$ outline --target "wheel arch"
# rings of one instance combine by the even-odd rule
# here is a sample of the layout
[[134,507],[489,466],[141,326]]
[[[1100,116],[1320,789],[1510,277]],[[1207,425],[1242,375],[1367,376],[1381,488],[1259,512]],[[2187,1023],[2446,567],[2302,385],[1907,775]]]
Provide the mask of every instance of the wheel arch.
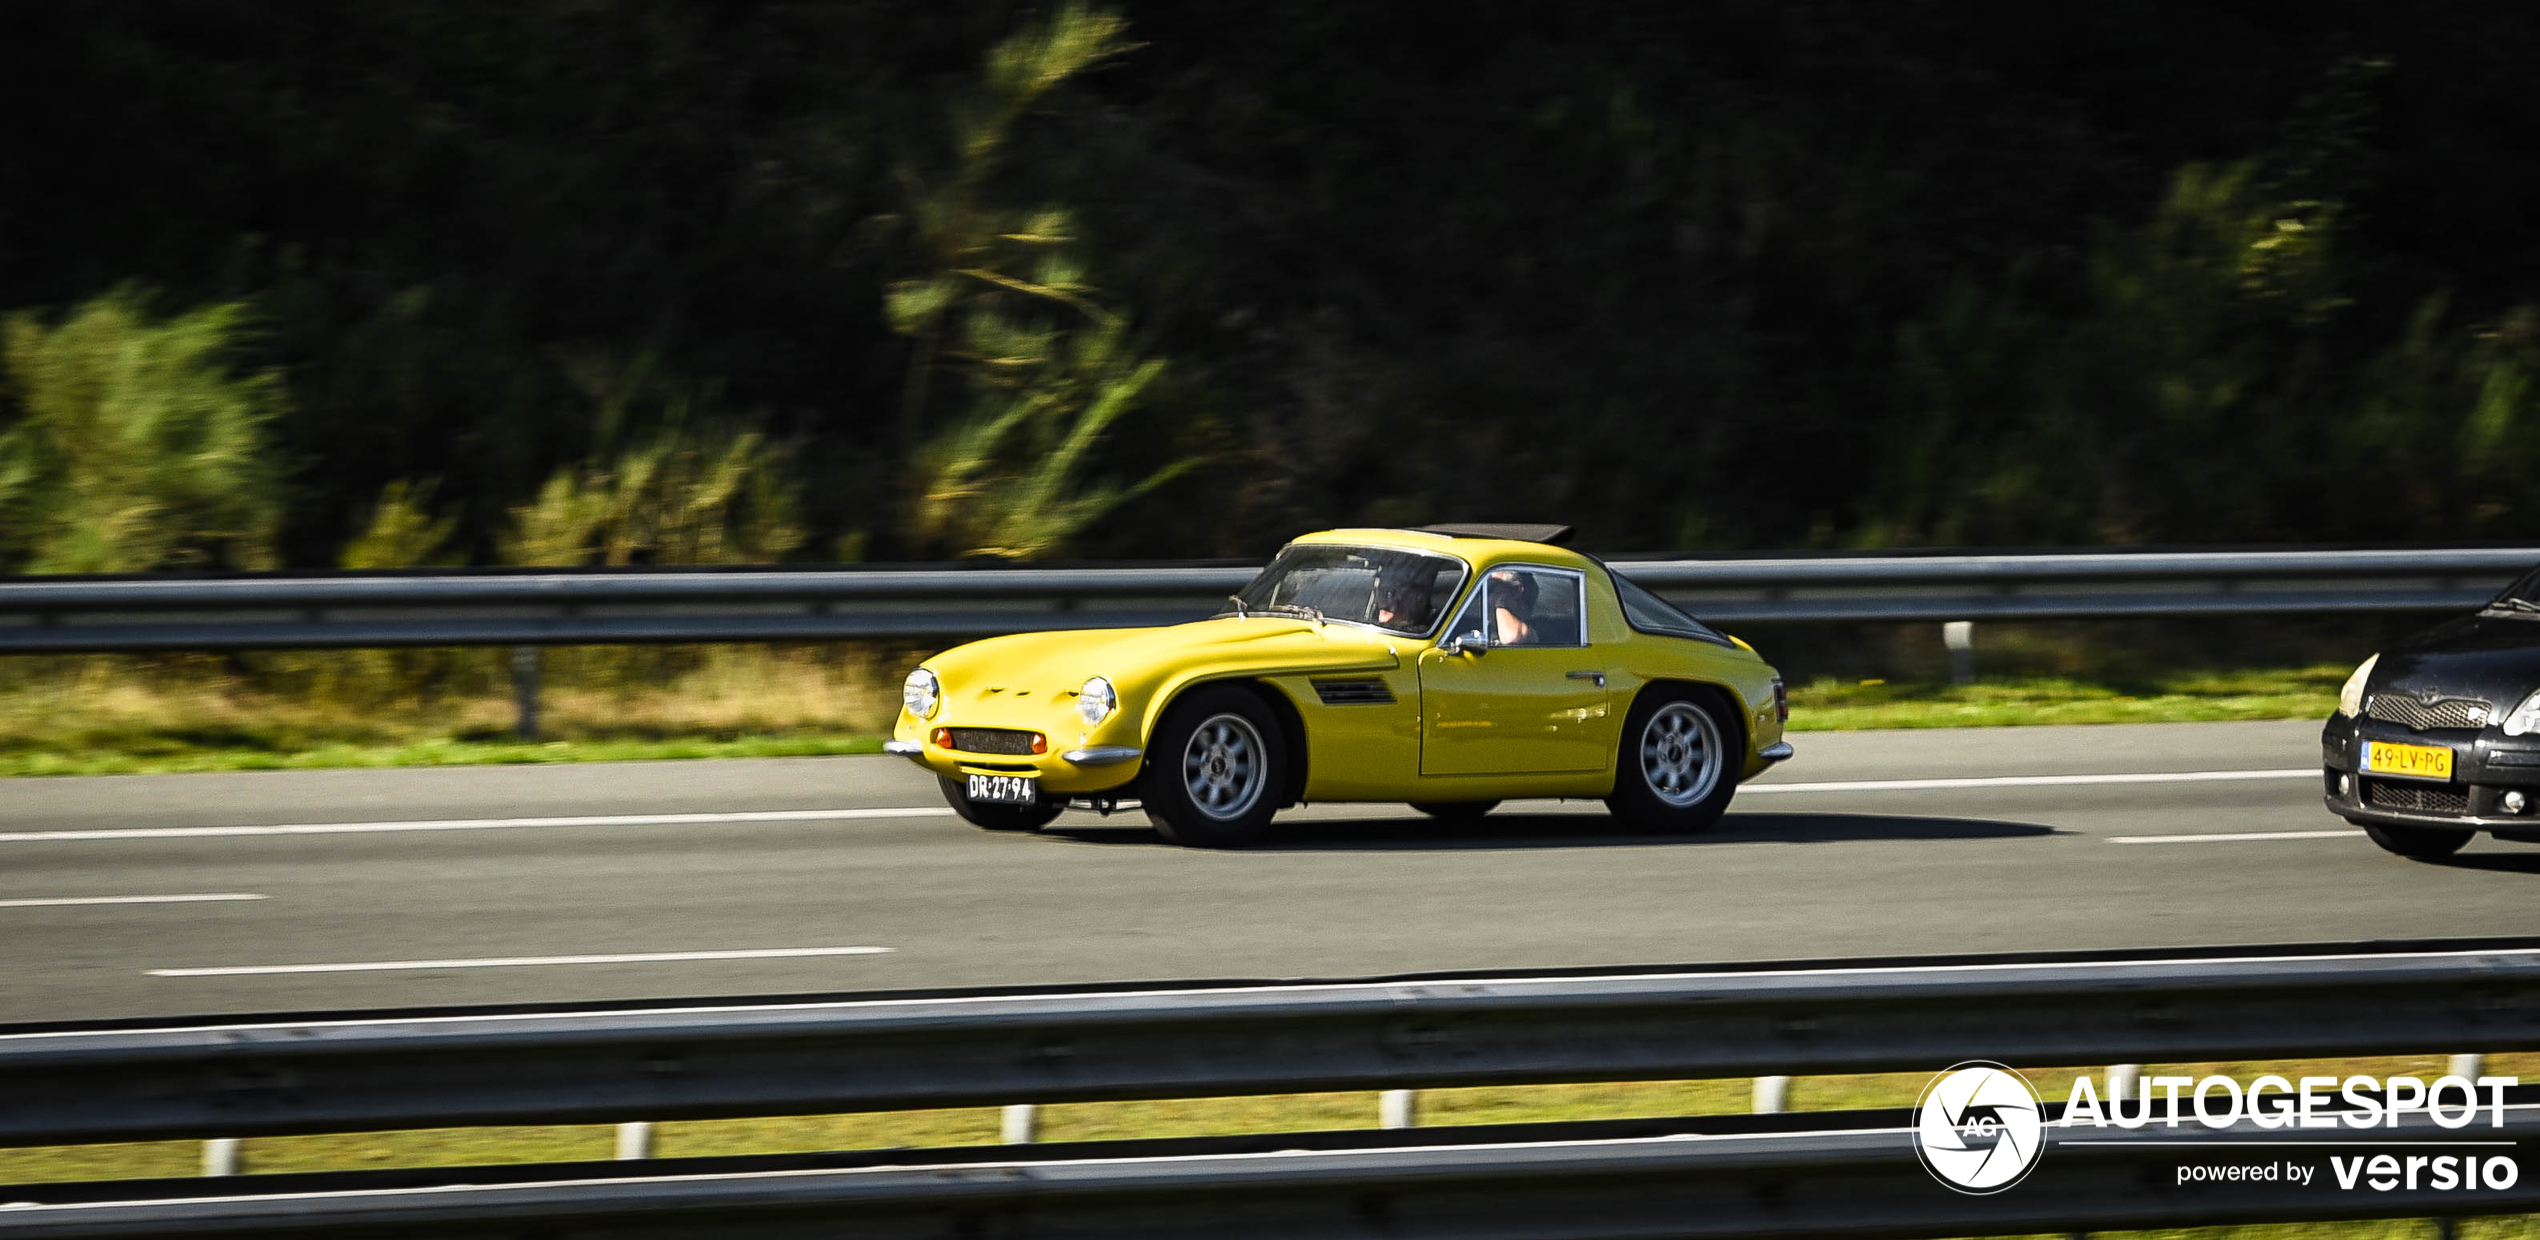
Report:
[[[1190,679],[1172,686],[1154,706],[1146,744],[1152,745],[1154,732],[1171,710],[1192,693],[1221,686],[1244,691],[1260,701],[1276,723],[1288,761],[1284,787],[1275,790],[1281,807],[1297,804],[1307,783],[1309,762],[1305,729],[1300,711],[1284,692],[1268,681],[1238,672],[1223,675]],[[1146,757],[1151,764],[1158,756],[1150,752]]]
[[1752,751],[1754,743],[1746,712],[1738,695],[1733,689],[1719,683],[1679,677],[1660,677],[1645,681],[1638,686],[1623,712],[1626,722],[1639,707],[1643,697],[1655,689],[1685,690],[1710,698],[1720,707],[1728,722],[1736,731],[1735,741],[1739,756],[1738,766],[1742,770]]

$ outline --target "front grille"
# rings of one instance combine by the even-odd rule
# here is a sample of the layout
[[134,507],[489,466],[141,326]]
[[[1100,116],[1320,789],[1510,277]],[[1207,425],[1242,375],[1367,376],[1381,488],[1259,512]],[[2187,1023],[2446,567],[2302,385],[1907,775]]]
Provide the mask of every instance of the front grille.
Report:
[[1312,683],[1323,705],[1390,704],[1396,700],[1389,687],[1380,677],[1336,678],[1314,679]]
[[2366,714],[2373,719],[2396,724],[2417,731],[2439,728],[2480,728],[2488,724],[2490,705],[2482,700],[2462,698],[2439,699],[2429,704],[2403,694],[2375,694],[2367,700]]
[[2364,782],[2364,800],[2374,808],[2445,814],[2466,814],[2468,801],[2466,789],[2437,786],[2424,786],[2366,778]]
[[1034,753],[1033,741],[1039,734],[1025,730],[956,727],[948,729],[952,741],[951,748],[960,752],[1011,755],[1030,755]]

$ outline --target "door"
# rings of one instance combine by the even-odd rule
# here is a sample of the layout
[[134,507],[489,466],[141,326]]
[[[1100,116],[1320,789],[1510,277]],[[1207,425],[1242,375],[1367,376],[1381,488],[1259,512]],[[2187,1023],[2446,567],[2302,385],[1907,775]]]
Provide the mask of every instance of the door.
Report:
[[1605,768],[1612,758],[1616,725],[1610,716],[1604,669],[1586,639],[1584,574],[1574,570],[1528,565],[1502,565],[1486,575],[1446,633],[1447,641],[1467,647],[1452,654],[1435,646],[1420,655],[1423,775],[1580,772]]

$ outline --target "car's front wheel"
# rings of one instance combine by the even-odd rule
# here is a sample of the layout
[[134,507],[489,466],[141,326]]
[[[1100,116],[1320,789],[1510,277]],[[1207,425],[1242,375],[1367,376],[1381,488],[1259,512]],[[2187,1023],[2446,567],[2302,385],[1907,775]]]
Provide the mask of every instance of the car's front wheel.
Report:
[[997,831],[1035,831],[1048,824],[1061,812],[1062,805],[1046,798],[1032,805],[994,803],[973,801],[966,794],[965,781],[939,776],[939,785],[946,800],[959,816],[982,829]]
[[1711,826],[1724,812],[1734,792],[1743,757],[1741,730],[1715,693],[1690,687],[1659,685],[1642,693],[1625,719],[1613,793],[1605,801],[1612,814],[1642,831],[1673,833],[1695,832]]
[[1151,821],[1167,839],[1190,847],[1235,847],[1261,836],[1279,806],[1287,770],[1280,731],[1267,706],[1255,695],[1233,686],[1202,687],[1184,696],[1166,712],[1148,749],[1147,769],[1142,776],[1141,799]]
[[2371,841],[2388,852],[2415,860],[2430,861],[2450,856],[2466,845],[2476,832],[2469,830],[2407,826],[2360,822]]

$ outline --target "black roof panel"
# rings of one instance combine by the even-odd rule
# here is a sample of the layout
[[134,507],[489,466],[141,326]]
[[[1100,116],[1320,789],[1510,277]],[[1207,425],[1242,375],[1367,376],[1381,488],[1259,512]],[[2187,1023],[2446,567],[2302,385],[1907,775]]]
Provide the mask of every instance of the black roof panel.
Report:
[[1454,523],[1415,527],[1417,531],[1455,537],[1499,539],[1559,545],[1573,535],[1574,529],[1567,525],[1507,523]]

